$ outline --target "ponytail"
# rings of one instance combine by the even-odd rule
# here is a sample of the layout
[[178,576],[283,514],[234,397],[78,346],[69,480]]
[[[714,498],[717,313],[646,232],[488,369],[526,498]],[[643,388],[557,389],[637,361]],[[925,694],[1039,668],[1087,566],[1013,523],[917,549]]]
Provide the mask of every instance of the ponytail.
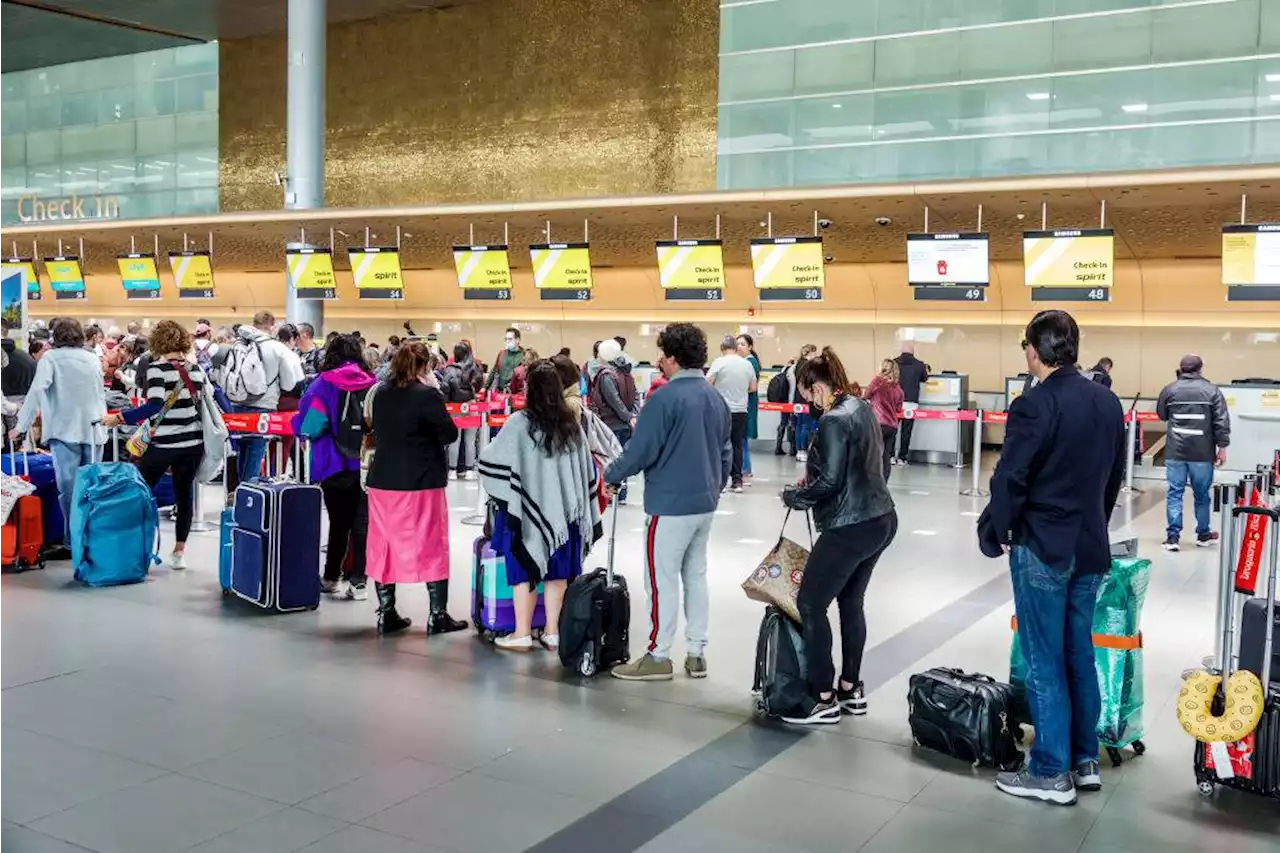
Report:
[[860,392],[855,384],[851,383],[842,362],[830,346],[825,346],[818,355],[812,357],[803,363],[797,372],[796,380],[799,386],[808,389],[819,383],[828,385],[834,393],[857,396]]

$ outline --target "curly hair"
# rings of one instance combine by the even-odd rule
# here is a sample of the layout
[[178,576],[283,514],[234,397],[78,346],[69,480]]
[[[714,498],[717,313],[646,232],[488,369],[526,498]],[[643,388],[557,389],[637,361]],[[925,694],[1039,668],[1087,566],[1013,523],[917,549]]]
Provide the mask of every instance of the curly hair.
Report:
[[187,354],[192,349],[193,343],[191,334],[180,324],[171,320],[161,320],[153,327],[148,339],[148,347],[149,351],[159,357],[173,353]]
[[322,361],[319,368],[320,372],[336,369],[348,363],[356,363],[364,367],[363,353],[359,345],[359,341],[351,336],[340,334],[330,342],[324,350]]
[[681,369],[701,369],[707,362],[707,339],[703,330],[692,323],[674,323],[667,326],[658,336],[657,343],[664,355],[674,358]]

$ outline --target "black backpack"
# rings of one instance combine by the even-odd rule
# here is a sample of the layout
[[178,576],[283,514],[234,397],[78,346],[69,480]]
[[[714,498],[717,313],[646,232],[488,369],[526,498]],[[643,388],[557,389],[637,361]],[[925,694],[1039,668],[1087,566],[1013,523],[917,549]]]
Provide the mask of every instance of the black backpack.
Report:
[[360,459],[364,435],[363,411],[369,389],[355,391],[343,391],[340,395],[337,417],[333,426],[334,443],[340,455],[348,459]]
[[779,609],[771,605],[766,608],[758,634],[753,691],[756,696],[758,711],[768,717],[805,716],[811,711],[814,704],[807,680],[807,659],[799,626]]
[[448,402],[458,403],[469,402],[475,400],[475,392],[468,381],[468,377],[463,367],[456,363],[446,365],[444,369],[445,379],[445,396]]
[[770,380],[767,386],[766,393],[766,400],[771,403],[783,403],[790,402],[790,384],[786,369],[774,375]]

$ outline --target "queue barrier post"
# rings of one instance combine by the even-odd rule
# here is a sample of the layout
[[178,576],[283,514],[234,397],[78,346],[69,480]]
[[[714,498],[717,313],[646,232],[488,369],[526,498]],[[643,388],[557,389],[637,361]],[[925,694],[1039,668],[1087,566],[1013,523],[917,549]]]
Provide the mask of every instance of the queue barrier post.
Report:
[[984,414],[983,410],[978,410],[976,419],[974,421],[974,437],[972,449],[972,479],[970,488],[961,490],[960,494],[964,496],[983,497],[988,496],[990,492],[980,487],[981,451],[981,437]]
[[1137,447],[1137,429],[1138,419],[1136,411],[1129,411],[1127,419],[1125,482],[1120,491],[1124,492],[1141,494],[1143,490],[1133,485],[1134,467],[1134,458]]
[[966,467],[963,457],[963,421],[958,414],[955,420],[955,445],[956,449],[955,456],[955,460],[952,467],[956,470],[962,470]]
[[[461,523],[473,526],[482,526],[486,520],[487,496],[482,482],[477,477],[477,502],[473,513],[464,517]],[[477,465],[480,455],[488,444],[490,400],[486,397],[481,412],[481,421],[479,429],[479,441],[476,455]],[[459,446],[459,452],[465,459],[465,448]]]

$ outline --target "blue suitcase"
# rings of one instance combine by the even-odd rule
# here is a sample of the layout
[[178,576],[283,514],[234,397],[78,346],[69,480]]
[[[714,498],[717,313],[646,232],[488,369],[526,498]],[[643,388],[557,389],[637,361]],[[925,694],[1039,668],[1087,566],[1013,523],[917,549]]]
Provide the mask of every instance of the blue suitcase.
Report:
[[[62,543],[64,539],[65,525],[64,518],[58,496],[58,492],[51,454],[41,453],[7,453],[0,457],[0,470],[9,475],[22,474],[28,476],[35,489],[35,496],[39,498],[42,510],[43,539],[45,548]],[[26,456],[25,465],[14,457]]]
[[232,532],[235,526],[234,517],[234,507],[228,506],[223,509],[221,516],[220,529],[219,574],[220,585],[223,595],[229,595],[231,591],[232,543]]
[[263,608],[285,612],[317,608],[320,600],[321,491],[319,487],[291,482],[272,482],[257,480],[239,485],[232,508],[234,525],[231,531],[231,591]]

